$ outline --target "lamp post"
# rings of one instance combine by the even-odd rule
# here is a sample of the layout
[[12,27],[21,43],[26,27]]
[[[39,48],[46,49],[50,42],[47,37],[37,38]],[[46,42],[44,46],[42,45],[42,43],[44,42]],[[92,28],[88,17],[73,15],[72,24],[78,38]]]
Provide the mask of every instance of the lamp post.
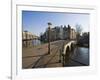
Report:
[[49,22],[48,23],[48,54],[50,54],[50,29],[52,24]]

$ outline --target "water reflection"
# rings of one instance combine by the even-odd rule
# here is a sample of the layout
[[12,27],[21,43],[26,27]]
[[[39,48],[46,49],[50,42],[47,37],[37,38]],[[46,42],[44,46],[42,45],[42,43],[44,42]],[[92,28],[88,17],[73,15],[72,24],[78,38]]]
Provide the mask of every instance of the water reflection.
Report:
[[65,56],[65,65],[63,66],[88,66],[89,64],[89,48],[83,47],[77,47],[79,46],[75,47],[76,48],[72,51],[68,51]]
[[33,47],[34,46],[42,44],[41,43],[41,41],[39,40],[32,40]]

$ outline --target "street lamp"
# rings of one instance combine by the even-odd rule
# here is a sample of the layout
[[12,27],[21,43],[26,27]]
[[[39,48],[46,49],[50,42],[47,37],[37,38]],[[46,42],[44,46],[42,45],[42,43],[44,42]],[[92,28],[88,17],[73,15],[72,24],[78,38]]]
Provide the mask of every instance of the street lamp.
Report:
[[50,54],[50,29],[52,25],[49,21],[48,23],[48,54]]

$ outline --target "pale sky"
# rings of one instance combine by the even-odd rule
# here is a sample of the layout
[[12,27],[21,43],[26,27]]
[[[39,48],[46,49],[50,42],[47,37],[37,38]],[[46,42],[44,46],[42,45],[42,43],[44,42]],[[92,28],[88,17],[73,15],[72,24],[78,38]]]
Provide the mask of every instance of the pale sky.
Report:
[[22,22],[23,30],[27,30],[27,31],[31,32],[36,35],[39,36],[42,31],[43,33],[48,26],[48,24],[46,23],[50,22],[52,23],[52,27],[64,25],[68,26],[67,25],[69,24],[70,25],[75,29],[76,24],[77,24],[81,25],[82,29],[82,32],[89,32],[89,14],[84,14],[80,13],[82,14],[76,13],[66,13],[52,12],[42,12],[36,11],[38,12],[34,11],[22,11]]

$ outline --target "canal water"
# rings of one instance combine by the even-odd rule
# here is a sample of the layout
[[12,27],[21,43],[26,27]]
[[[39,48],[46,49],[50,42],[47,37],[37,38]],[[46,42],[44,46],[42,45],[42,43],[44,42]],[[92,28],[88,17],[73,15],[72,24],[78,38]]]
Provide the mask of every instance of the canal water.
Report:
[[89,48],[83,47],[78,47],[78,46],[72,51],[68,53],[71,54],[67,57],[71,57],[66,59],[68,59],[65,64],[65,66],[88,66],[89,64]]
[[36,46],[41,44],[41,41],[39,40],[32,40],[32,41],[33,46]]

